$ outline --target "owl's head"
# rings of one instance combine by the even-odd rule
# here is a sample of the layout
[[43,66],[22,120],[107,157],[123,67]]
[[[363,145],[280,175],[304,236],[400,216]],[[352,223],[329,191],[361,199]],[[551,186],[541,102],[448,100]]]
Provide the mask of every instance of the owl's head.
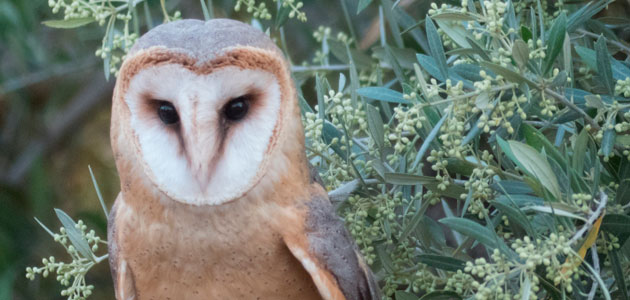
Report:
[[240,197],[254,187],[269,169],[271,158],[284,147],[280,141],[290,139],[302,134],[295,92],[286,61],[281,52],[265,34],[246,24],[234,20],[216,19],[211,21],[185,20],[168,23],[154,28],[139,39],[123,64],[116,86],[112,117],[112,145],[116,154],[119,173],[123,179],[122,165],[142,173],[160,192],[177,201],[194,205],[221,204]]

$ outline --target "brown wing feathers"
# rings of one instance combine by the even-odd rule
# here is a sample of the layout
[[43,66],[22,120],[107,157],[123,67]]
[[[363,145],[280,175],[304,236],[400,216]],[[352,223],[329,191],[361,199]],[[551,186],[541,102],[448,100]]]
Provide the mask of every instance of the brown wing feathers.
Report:
[[308,167],[310,174],[311,184],[320,185],[322,189],[316,188],[321,194],[315,193],[308,205],[309,209],[305,226],[311,250],[317,258],[333,275],[346,299],[380,299],[380,292],[369,267],[364,262],[356,245],[345,228],[342,221],[335,213],[332,205],[327,196],[322,195],[326,189],[316,167],[308,163]]
[[371,274],[358,254],[358,249],[344,226],[342,220],[334,214],[333,207],[326,197],[321,195],[315,195],[308,204],[309,208],[305,228],[309,245],[309,250],[317,259],[333,276],[346,299],[379,299],[377,287]]

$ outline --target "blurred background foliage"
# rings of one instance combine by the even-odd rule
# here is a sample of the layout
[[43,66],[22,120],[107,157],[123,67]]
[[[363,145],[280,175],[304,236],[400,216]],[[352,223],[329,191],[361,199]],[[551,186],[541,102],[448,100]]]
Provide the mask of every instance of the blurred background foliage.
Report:
[[[39,264],[42,257],[53,255],[63,260],[67,255],[35,221],[34,216],[54,230],[60,227],[52,208],[61,208],[76,219],[82,219],[102,237],[106,238],[106,221],[99,204],[88,170],[88,164],[93,169],[106,202],[110,207],[119,191],[119,183],[111,151],[109,139],[110,102],[115,77],[105,80],[102,61],[94,54],[101,44],[105,29],[93,24],[74,30],[55,29],[42,25],[42,21],[60,18],[52,13],[47,1],[0,0],[0,299],[66,299],[59,295],[60,286],[53,278],[25,280],[25,266]],[[303,10],[310,20],[305,23],[292,19],[286,29],[286,38],[291,47],[291,60],[299,62],[311,58],[318,43],[312,36],[312,32],[320,25],[344,29],[343,13],[337,0],[305,1]],[[113,291],[108,264],[99,264],[88,276],[87,280],[98,287],[90,299],[112,299]],[[213,0],[214,16],[248,21],[252,17],[243,9],[239,12],[234,11],[235,0]],[[169,11],[180,10],[182,18],[204,19],[200,2],[170,0],[165,2]],[[152,22],[157,25],[163,22],[159,1],[148,1]],[[372,19],[364,18],[353,24],[362,32],[369,29]],[[141,16],[140,30],[145,33],[148,28],[145,17]],[[351,0],[348,6],[356,8],[357,1]]]

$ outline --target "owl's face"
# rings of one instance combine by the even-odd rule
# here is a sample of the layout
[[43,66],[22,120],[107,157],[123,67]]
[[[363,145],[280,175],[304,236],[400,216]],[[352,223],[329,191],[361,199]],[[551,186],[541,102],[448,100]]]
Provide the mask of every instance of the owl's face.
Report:
[[[303,153],[303,135],[296,95],[286,61],[281,52],[264,33],[240,22],[222,19],[214,19],[209,21],[185,20],[171,22],[154,28],[139,39],[121,67],[114,94],[111,138],[122,183],[138,180],[148,189],[165,195],[172,200],[193,205],[217,205],[240,198],[259,184],[266,186],[289,166],[284,153]],[[262,177],[271,179],[262,184]]]
[[164,64],[146,68],[137,73],[131,80],[124,99],[130,111],[130,127],[135,136],[135,142],[146,173],[162,191],[175,200],[195,204],[218,204],[237,197],[253,185],[264,170],[263,160],[270,149],[273,133],[278,121],[281,99],[280,86],[274,74],[260,69],[243,69],[232,66],[222,67],[208,74],[198,74],[178,64]]

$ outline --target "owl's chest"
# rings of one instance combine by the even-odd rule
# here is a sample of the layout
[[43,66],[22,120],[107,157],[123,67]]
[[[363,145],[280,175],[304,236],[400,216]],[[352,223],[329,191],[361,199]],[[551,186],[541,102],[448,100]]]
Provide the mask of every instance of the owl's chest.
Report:
[[133,272],[135,284],[140,299],[240,299],[272,298],[277,299],[308,298],[318,299],[317,293],[310,277],[286,247],[280,234],[274,231],[267,218],[260,208],[252,207],[248,209],[220,209],[216,211],[202,212],[187,210],[162,211],[159,215],[155,215],[155,208],[147,207],[146,211],[154,214],[142,213],[131,214],[117,217],[122,226],[118,227],[119,248]]

